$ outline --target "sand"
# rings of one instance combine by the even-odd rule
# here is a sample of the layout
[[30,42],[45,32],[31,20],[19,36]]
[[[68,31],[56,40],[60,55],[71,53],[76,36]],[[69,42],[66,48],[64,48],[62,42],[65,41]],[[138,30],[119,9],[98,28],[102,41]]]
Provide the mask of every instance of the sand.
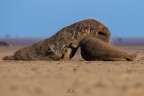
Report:
[[115,62],[109,61],[85,61],[80,58],[79,53],[71,60],[73,61],[3,61],[1,60],[4,56],[8,55],[12,55],[16,50],[22,47],[23,46],[20,46],[0,47],[0,92],[0,96],[144,96],[144,46],[140,45],[142,46],[117,46],[128,52],[137,52],[138,50],[138,57],[136,61],[113,61]]

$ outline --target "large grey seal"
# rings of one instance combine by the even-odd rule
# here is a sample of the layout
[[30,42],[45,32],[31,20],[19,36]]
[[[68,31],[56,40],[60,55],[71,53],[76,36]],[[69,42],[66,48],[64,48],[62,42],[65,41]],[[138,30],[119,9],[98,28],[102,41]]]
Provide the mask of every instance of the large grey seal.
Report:
[[94,19],[85,19],[87,20],[80,21],[73,24],[69,26],[65,27],[59,31],[54,35],[51,37],[47,39],[36,43],[29,46],[23,48],[15,52],[16,53],[12,56],[7,56],[2,59],[4,60],[41,60],[70,60],[75,54],[80,44],[81,40],[89,36],[93,36],[94,38],[98,38],[103,41],[108,42],[110,41],[110,33],[108,28],[98,21]]
[[81,55],[83,58],[84,59],[88,61],[102,60],[103,61],[124,61],[122,60],[132,61],[136,59],[137,55],[138,54],[129,54],[118,48],[107,43],[102,41],[102,40],[92,37],[87,37],[89,38],[85,38],[82,40],[80,46],[81,44]]

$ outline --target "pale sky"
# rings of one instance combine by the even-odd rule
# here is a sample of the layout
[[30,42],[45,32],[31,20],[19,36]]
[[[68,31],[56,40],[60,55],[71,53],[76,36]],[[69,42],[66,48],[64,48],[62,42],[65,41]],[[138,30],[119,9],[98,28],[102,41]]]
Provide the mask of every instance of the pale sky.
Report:
[[0,0],[0,37],[4,37],[8,34],[12,37],[49,37],[56,33],[56,32],[62,28],[71,24],[78,21],[90,18],[94,18],[100,21],[104,24],[110,29],[113,38],[114,37],[144,37],[144,0],[92,0]]

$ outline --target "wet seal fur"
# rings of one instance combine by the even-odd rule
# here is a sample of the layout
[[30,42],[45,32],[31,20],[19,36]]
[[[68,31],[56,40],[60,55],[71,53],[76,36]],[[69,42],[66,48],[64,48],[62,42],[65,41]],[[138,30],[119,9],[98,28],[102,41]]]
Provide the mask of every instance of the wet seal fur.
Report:
[[122,50],[116,47],[102,41],[96,38],[91,37],[87,37],[89,38],[84,38],[86,39],[82,40],[81,45],[81,54],[82,58],[88,61],[94,61],[98,60],[107,61],[132,61],[136,59],[137,55],[136,53],[134,54],[129,54],[126,52],[125,52]]
[[59,31],[54,35],[51,37],[47,39],[31,45],[23,48],[15,52],[16,53],[12,56],[7,56],[2,59],[5,60],[25,60],[29,61],[34,60],[70,60],[75,54],[80,44],[81,40],[89,36],[93,36],[94,38],[98,38],[103,41],[108,42],[110,41],[110,33],[108,28],[98,21],[94,19],[85,19],[87,20],[80,21],[73,24],[69,26],[65,27]]

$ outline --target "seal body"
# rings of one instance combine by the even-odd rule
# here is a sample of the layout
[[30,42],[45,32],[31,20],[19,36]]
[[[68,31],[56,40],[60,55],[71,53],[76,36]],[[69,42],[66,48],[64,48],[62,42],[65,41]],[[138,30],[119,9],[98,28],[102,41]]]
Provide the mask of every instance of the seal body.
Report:
[[103,61],[127,61],[125,60],[129,61],[132,61],[136,59],[137,55],[138,54],[129,54],[120,49],[105,42],[103,42],[103,41],[96,38],[90,37],[83,39],[81,43],[81,54],[82,58],[88,61],[102,60]]
[[80,21],[73,24],[69,26],[65,27],[59,31],[54,35],[51,37],[47,39],[36,43],[29,46],[23,48],[19,50],[12,56],[7,56],[2,59],[4,60],[70,60],[75,54],[80,44],[81,40],[89,36],[95,37],[93,38],[98,38],[103,41],[109,43],[110,39],[110,33],[108,28],[98,21],[94,19],[85,19],[87,20]]

